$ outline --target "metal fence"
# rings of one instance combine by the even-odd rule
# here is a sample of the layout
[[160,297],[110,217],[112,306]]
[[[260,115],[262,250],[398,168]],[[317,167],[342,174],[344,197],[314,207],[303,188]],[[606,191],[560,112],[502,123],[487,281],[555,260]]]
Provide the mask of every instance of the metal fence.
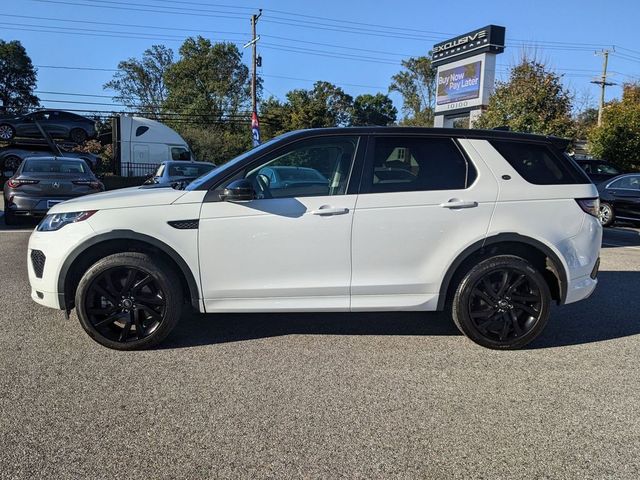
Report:
[[120,175],[128,177],[144,177],[153,174],[157,169],[159,164],[151,163],[125,162],[121,162]]

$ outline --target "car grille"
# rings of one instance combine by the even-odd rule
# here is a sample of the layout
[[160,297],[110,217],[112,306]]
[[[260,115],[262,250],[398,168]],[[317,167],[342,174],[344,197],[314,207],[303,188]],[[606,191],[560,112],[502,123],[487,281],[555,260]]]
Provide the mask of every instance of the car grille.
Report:
[[46,258],[43,252],[39,250],[31,250],[31,259],[34,272],[37,278],[42,278]]
[[169,225],[177,229],[198,229],[199,225],[199,220],[197,219],[192,219],[190,220],[169,221],[168,223]]

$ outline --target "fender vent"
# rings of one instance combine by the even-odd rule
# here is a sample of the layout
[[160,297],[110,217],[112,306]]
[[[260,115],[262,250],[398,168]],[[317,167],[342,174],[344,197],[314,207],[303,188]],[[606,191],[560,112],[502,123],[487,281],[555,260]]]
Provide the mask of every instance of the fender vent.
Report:
[[31,259],[34,272],[37,278],[42,278],[43,272],[44,267],[46,258],[43,252],[39,250],[31,250]]
[[197,219],[193,219],[189,220],[179,220],[166,222],[174,228],[179,229],[198,229],[199,225],[199,220]]

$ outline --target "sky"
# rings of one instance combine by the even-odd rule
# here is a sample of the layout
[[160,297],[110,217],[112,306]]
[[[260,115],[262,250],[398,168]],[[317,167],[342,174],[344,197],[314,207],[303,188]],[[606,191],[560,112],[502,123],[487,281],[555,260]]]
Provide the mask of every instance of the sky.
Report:
[[[602,71],[602,57],[594,53],[603,49],[613,50],[609,60],[610,80],[619,84],[607,88],[607,100],[621,96],[621,83],[640,79],[639,0],[532,0],[438,1],[426,0],[382,1],[324,0],[320,2],[279,0],[5,0],[0,18],[0,39],[21,41],[38,69],[38,95],[47,108],[121,110],[111,99],[112,92],[103,89],[103,85],[110,80],[119,61],[138,56],[153,44],[163,44],[177,51],[184,37],[200,34],[214,41],[233,41],[241,46],[251,38],[250,16],[260,8],[264,10],[257,26],[260,37],[258,51],[262,58],[261,74],[264,82],[264,96],[284,97],[287,91],[297,88],[311,88],[315,80],[326,80],[339,86],[353,96],[365,93],[387,92],[392,76],[401,69],[400,60],[413,56],[426,55],[434,43],[491,24],[506,26],[507,48],[498,58],[498,78],[506,79],[509,69],[525,52],[536,55],[563,77],[563,82],[576,96],[575,107],[596,106],[599,98],[599,87],[590,83]],[[250,64],[250,49],[245,49],[244,62]],[[400,96],[391,94],[396,106],[401,107]]]

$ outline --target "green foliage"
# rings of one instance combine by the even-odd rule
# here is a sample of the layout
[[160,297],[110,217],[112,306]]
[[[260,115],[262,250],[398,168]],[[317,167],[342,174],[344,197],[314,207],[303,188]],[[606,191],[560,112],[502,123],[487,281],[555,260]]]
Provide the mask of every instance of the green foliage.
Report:
[[263,122],[262,126],[265,139],[291,130],[340,126],[346,126],[350,124],[353,99],[340,88],[328,82],[318,81],[311,90],[297,89],[287,93],[285,102],[272,98],[262,103],[260,109]]
[[30,58],[27,54],[25,49],[19,41],[6,42],[0,39],[0,105],[6,113],[19,114],[39,106],[39,99],[33,93],[36,86],[37,78],[35,69]]
[[636,169],[640,167],[640,84],[625,84],[622,100],[610,102],[604,109],[602,126],[594,128],[589,138],[589,147],[590,153],[597,157],[605,159],[625,169]]
[[509,80],[505,82],[498,82],[494,93],[490,99],[487,111],[479,118],[474,127],[488,129],[507,125],[512,131],[552,135],[570,138],[575,136],[575,127],[571,118],[571,97],[568,91],[563,87],[560,77],[554,73],[547,70],[545,65],[534,60],[524,58],[520,64],[512,68]]
[[208,161],[220,165],[230,160],[251,148],[251,136],[248,127],[246,129],[240,128],[231,129],[218,126],[199,126],[179,124],[173,127],[180,133],[190,146],[193,152],[195,159],[201,161]]
[[576,137],[580,139],[584,139],[588,137],[592,129],[596,127],[597,123],[598,113],[598,108],[589,107],[579,113],[578,114],[575,119]]
[[165,79],[168,91],[166,109],[170,112],[176,112],[192,116],[191,120],[205,126],[217,122],[237,119],[238,115],[250,109],[251,87],[248,67],[242,63],[242,55],[237,46],[231,43],[218,43],[212,44],[210,40],[200,37],[186,39],[179,51],[181,58],[167,69]]
[[364,94],[356,97],[353,103],[351,118],[351,125],[356,126],[379,125],[383,126],[393,124],[396,120],[398,111],[393,104],[391,99],[386,95],[378,92],[376,95]]
[[392,77],[392,82],[389,88],[389,92],[399,92],[403,99],[403,111],[405,115],[401,123],[406,125],[423,126],[432,126],[433,122],[436,94],[436,68],[432,66],[430,57],[422,56],[402,61],[403,70]]
[[119,62],[117,71],[111,80],[103,86],[103,89],[115,91],[114,101],[124,104],[129,108],[141,111],[153,118],[158,118],[162,112],[167,96],[167,88],[165,84],[164,77],[169,67],[173,64],[174,58],[173,50],[162,45],[154,45],[143,53],[141,60],[133,58]]

